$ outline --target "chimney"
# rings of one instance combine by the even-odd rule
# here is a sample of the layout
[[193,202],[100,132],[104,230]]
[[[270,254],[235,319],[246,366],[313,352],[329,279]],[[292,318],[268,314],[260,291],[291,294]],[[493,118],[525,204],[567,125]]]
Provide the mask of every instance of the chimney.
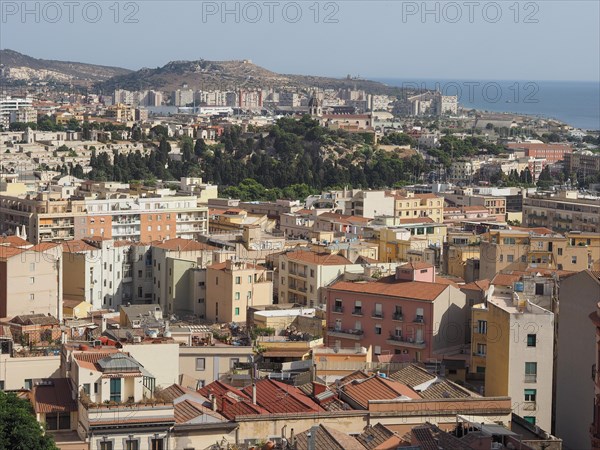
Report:
[[101,319],[101,331],[103,334],[106,330],[107,326],[107,321],[106,317],[102,316]]
[[294,428],[291,428],[290,433],[290,443],[293,447],[295,445],[295,441]]
[[210,394],[209,397],[209,398],[211,402],[211,408],[213,411],[217,411],[217,402],[216,397],[214,394]]
[[256,385],[254,382],[252,385],[252,402],[255,406],[256,404],[256,395],[257,397]]

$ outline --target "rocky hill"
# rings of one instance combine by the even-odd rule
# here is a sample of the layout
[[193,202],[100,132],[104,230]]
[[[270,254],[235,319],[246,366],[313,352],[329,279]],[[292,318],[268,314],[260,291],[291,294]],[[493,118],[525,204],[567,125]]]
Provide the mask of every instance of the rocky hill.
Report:
[[85,85],[104,81],[116,76],[126,74],[132,71],[127,69],[74,62],[39,59],[34,58],[9,49],[0,50],[0,77],[6,82],[25,82],[29,83],[44,82],[72,83]]

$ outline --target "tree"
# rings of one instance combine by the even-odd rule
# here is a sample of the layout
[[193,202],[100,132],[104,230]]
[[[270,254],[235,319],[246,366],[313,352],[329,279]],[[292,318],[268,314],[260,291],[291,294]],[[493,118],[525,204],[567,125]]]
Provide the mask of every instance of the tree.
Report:
[[42,428],[35,418],[31,404],[26,400],[20,399],[13,393],[6,393],[0,390],[0,448],[4,449],[21,450],[27,450],[31,449],[42,450],[58,450],[51,436],[43,434]]

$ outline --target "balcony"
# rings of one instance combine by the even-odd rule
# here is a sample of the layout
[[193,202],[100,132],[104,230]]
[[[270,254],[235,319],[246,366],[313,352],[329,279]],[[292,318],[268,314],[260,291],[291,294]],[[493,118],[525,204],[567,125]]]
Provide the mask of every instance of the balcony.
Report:
[[424,325],[425,324],[424,319],[422,316],[416,316],[413,321],[413,323],[418,324]]
[[354,308],[352,312],[352,315],[357,316],[363,316],[363,313],[362,308]]
[[383,318],[384,316],[383,312],[381,311],[374,310],[372,313],[372,318]]
[[328,337],[335,337],[347,339],[357,340],[361,340],[364,334],[364,330],[350,329],[345,329],[334,327],[330,327],[328,330]]
[[536,383],[537,381],[537,374],[525,374],[524,382],[527,383]]
[[523,411],[536,411],[536,402],[534,401],[525,401],[523,404]]
[[415,342],[414,338],[392,335],[390,335],[386,342],[390,345],[420,349],[425,349],[426,345],[425,341],[419,342]]
[[392,320],[397,321],[403,321],[403,315],[402,313],[395,312],[392,316]]
[[344,311],[344,310],[343,306],[334,306],[333,308],[333,312],[336,313],[343,313]]

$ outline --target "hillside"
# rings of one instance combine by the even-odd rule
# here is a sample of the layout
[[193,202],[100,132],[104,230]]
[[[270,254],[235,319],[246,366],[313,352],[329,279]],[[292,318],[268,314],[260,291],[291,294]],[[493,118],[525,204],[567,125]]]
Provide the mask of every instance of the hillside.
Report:
[[400,89],[392,87],[373,81],[297,75],[278,74],[256,65],[249,61],[216,61],[198,60],[196,61],[178,61],[170,62],[162,67],[154,69],[144,68],[138,71],[118,76],[96,85],[96,87],[104,92],[109,92],[117,88],[133,90],[148,89],[171,91],[181,88],[182,84],[187,84],[189,88],[197,90],[224,90],[245,88],[250,89],[255,88],[304,89],[315,86],[338,89],[355,87],[374,94],[400,95]]
[[75,62],[37,59],[9,49],[2,49],[0,53],[0,64],[2,79],[4,83],[17,82],[48,82],[69,83],[85,85],[107,80],[114,76],[127,74],[132,71],[127,69]]

